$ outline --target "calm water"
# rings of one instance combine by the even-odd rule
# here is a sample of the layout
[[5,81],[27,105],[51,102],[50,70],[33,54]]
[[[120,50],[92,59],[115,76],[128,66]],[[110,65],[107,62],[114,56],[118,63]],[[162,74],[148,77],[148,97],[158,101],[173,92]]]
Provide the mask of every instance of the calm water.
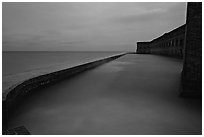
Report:
[[121,52],[3,52],[2,66],[3,84],[3,90],[7,89],[9,87],[27,79],[33,77],[43,74],[48,73],[62,69],[63,69],[78,65],[86,62],[95,60],[101,58],[120,53]]
[[122,57],[91,70],[47,88],[36,91],[30,96],[24,100],[10,119],[9,126],[11,128],[24,125],[32,134],[151,134],[201,134],[202,128],[202,104],[201,100],[179,98],[180,79],[182,67],[182,61],[175,59],[151,55],[135,55],[126,55]]

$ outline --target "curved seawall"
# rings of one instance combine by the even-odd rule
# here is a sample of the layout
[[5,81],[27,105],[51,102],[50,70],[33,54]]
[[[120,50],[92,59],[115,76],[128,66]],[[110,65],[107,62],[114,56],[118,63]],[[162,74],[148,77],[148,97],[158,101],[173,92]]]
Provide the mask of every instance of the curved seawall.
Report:
[[58,82],[75,75],[90,69],[94,68],[107,62],[111,61],[124,55],[128,53],[122,53],[124,54],[119,54],[111,56],[101,59],[94,61],[93,61],[80,65],[66,69],[61,70],[43,75],[42,75],[26,80],[23,82],[10,88],[3,92],[2,106],[3,124],[3,128],[4,130],[7,129],[7,122],[8,114],[12,111],[15,106],[22,98],[31,93],[34,89],[41,88],[51,85]]

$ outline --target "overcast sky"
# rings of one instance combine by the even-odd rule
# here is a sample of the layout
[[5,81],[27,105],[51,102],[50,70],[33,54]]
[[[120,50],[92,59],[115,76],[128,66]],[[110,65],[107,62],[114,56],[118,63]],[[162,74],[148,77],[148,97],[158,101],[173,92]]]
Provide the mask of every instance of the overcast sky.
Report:
[[136,41],[149,41],[185,23],[186,11],[186,3],[138,3],[133,3],[3,3],[3,11],[2,15],[3,23],[2,27],[3,43],[2,43],[4,51],[8,50],[17,51],[15,50],[24,51],[30,50],[33,51],[51,51],[65,51],[63,50],[72,51],[134,51],[136,46]]

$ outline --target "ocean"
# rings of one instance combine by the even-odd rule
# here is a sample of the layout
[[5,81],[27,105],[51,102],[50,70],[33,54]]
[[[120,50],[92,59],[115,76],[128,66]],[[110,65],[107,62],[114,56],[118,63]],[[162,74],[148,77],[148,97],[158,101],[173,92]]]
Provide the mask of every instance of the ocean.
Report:
[[59,52],[35,51],[21,51],[15,52],[17,51],[13,52],[3,52],[2,55],[2,83],[3,91],[13,86],[22,82],[27,79],[34,77],[63,69],[69,68],[75,66],[88,62],[100,59],[109,56],[121,53],[123,52],[65,52],[57,51]]

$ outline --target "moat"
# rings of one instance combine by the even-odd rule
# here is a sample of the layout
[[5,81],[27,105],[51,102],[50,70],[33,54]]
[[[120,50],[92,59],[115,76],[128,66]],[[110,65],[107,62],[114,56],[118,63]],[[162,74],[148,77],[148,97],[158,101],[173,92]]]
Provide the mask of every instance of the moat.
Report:
[[100,66],[92,70],[87,71],[70,79],[61,82],[47,88],[36,91],[32,95],[28,96],[16,110],[10,118],[8,124],[9,128],[12,128],[24,125],[31,134],[138,134],[194,134],[201,134],[202,128],[202,101],[198,99],[188,98],[183,98],[179,97],[180,91],[181,73],[183,64],[181,59],[177,59],[154,55],[129,54],[115,60]]

